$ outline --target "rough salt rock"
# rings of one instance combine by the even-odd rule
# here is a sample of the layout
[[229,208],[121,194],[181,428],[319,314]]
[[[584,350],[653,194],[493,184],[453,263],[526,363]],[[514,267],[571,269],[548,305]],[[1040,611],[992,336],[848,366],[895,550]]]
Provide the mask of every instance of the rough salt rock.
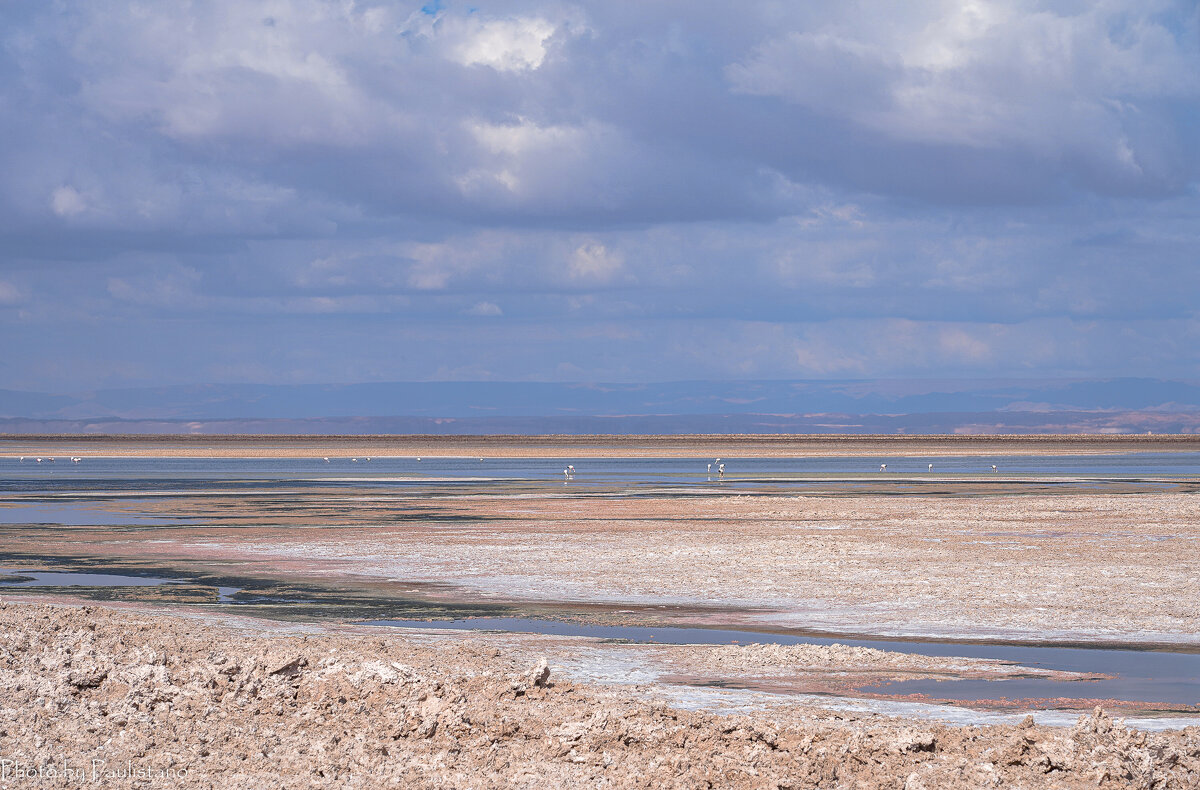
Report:
[[546,659],[542,658],[534,668],[528,673],[527,678],[529,685],[537,687],[543,687],[547,685],[550,674],[550,669]]
[[106,679],[108,674],[107,670],[95,665],[73,668],[68,675],[68,681],[73,687],[81,689],[94,688],[98,687]]
[[270,675],[278,675],[291,676],[299,673],[300,669],[308,664],[304,657],[296,657],[285,662],[279,664],[274,668],[268,671]]
[[365,661],[357,672],[348,673],[351,682],[356,688],[368,680],[377,679],[383,683],[395,683],[400,677],[400,673],[394,664],[389,665],[379,661]]
[[896,751],[903,753],[908,752],[934,751],[936,747],[936,737],[929,733],[910,730],[904,730],[897,737],[895,744]]

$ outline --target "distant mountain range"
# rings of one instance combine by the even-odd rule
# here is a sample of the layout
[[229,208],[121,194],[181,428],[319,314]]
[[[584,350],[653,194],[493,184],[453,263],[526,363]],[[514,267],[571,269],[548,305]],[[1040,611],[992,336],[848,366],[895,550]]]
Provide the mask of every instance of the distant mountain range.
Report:
[[495,382],[412,382],[335,385],[213,385],[99,390],[68,395],[0,390],[0,433],[260,433],[365,434],[396,433],[457,434],[518,433],[1146,433],[1200,433],[1200,382],[1125,378],[1100,380],[964,380],[702,381],[643,384],[576,384]]

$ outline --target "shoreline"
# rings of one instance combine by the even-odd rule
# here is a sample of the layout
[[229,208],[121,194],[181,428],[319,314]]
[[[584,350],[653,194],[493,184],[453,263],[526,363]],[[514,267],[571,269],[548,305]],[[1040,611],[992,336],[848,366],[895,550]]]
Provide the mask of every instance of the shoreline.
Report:
[[1177,453],[1200,452],[1200,435],[1112,435],[1108,434],[1030,435],[789,435],[765,434],[611,435],[376,435],[350,436],[206,435],[0,434],[0,457],[76,455],[102,457],[285,458],[310,458],[331,455],[370,455],[374,457],[426,457],[593,458],[612,457],[662,458],[716,455],[751,457],[867,457],[962,456],[982,454],[1049,455],[1091,455],[1133,453]]

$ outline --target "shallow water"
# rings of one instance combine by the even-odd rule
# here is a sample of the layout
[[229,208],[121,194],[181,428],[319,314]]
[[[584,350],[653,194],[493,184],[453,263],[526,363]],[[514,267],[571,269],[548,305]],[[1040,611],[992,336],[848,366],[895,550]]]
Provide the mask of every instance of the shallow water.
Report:
[[[0,567],[0,590],[12,588],[63,587],[103,588],[112,587],[140,587],[189,584],[187,580],[134,575],[81,572],[52,572]],[[243,600],[233,598],[242,590],[236,587],[216,586],[218,603],[245,603],[271,599],[261,596]],[[298,603],[307,603],[307,601],[294,601]]]
[[[287,509],[303,496],[336,510],[335,496],[377,496],[390,521],[408,516],[404,510],[386,504],[386,494],[440,498],[464,496],[531,497],[707,496],[733,492],[741,494],[958,494],[1069,490],[1147,491],[1179,486],[1200,487],[1200,453],[1131,453],[1106,455],[880,458],[724,458],[725,480],[707,468],[714,458],[621,459],[400,458],[262,459],[188,458],[85,458],[76,465],[63,458],[51,464],[0,457],[0,525],[111,526],[137,528],[201,524],[174,499],[228,495],[247,496],[236,515],[250,521],[271,521],[260,495]],[[712,629],[585,626],[551,620],[494,619],[465,621],[377,621],[411,627],[487,628],[644,641],[705,644],[733,642],[839,643],[926,654],[995,658],[1046,668],[1119,675],[1113,682],[1069,683],[1042,680],[960,681],[930,686],[894,684],[883,689],[888,694],[920,693],[961,699],[1023,696],[1128,699],[1175,705],[1200,704],[1200,656],[1188,653],[817,638]],[[3,588],[148,586],[187,583],[179,579],[112,574],[28,572],[29,581],[0,581]],[[326,600],[254,598],[238,587],[218,587],[217,604],[276,602],[327,607]],[[568,463],[577,467],[573,479],[562,476]],[[389,599],[381,613],[401,612]],[[451,518],[420,511],[413,518]],[[7,562],[37,562],[26,555]]]
[[100,508],[98,503],[75,502],[71,503],[37,504],[31,505],[23,504],[7,507],[0,507],[0,524],[50,524],[66,526],[116,526],[128,524],[147,525],[165,525],[179,522],[178,518],[165,519],[160,517],[152,517],[134,513],[113,511]]
[[893,696],[916,694],[924,695],[932,699],[964,701],[1043,699],[1112,700],[1149,703],[1165,709],[1187,705],[1200,705],[1200,682],[1195,679],[1174,679],[1133,677],[1123,675],[1115,679],[1067,682],[1041,678],[1018,678],[993,681],[974,679],[898,681],[864,689],[871,692]]
[[[804,493],[832,485],[896,486],[900,490],[966,482],[989,483],[1013,482],[1013,478],[1054,486],[1121,481],[1153,486],[1156,478],[1200,479],[1200,453],[1128,453],[1107,455],[937,457],[908,458],[723,458],[727,474],[721,480],[713,458],[605,458],[601,459],[487,458],[447,458],[379,457],[352,459],[240,458],[85,458],[79,463],[38,464],[0,457],[0,493],[20,494],[43,493],[66,496],[194,493],[220,481],[223,491],[257,490],[287,485],[306,490],[346,486],[421,490],[434,494],[505,492],[625,495],[718,492],[725,490]],[[569,480],[562,473],[569,464],[577,468]]]
[[155,586],[186,583],[181,580],[127,575],[74,572],[56,572],[28,571],[17,569],[0,569],[0,589],[22,587],[58,587],[73,586],[88,587]]
[[722,629],[593,625],[527,618],[475,618],[455,621],[377,620],[365,624],[424,629],[487,630],[615,639],[644,643],[701,645],[740,644],[824,645],[837,644],[924,655],[1000,659],[1032,668],[1112,675],[1116,678],[1093,681],[1059,681],[1042,678],[1019,678],[1008,680],[905,681],[867,689],[871,692],[892,695],[927,694],[933,697],[958,700],[1056,698],[1079,699],[1109,699],[1154,703],[1166,707],[1200,705],[1200,653],[1041,646],[1022,646],[943,642],[916,642],[878,639],[868,640],[803,636]]

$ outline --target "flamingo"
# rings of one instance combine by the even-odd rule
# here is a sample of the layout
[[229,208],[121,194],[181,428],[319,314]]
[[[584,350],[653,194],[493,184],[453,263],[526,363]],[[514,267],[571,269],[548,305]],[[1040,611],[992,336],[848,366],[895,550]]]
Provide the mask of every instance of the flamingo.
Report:
[[725,467],[723,463],[718,466],[718,471],[720,479],[723,479],[725,471]]
[[71,457],[72,464],[73,463],[79,463],[82,459],[79,457]]
[[420,462],[422,460],[421,457],[417,457],[416,460],[418,462]]
[[573,478],[575,473],[575,468],[574,466],[569,464],[567,468],[569,472],[571,477]]
[[323,461],[326,463],[330,463],[330,459],[327,457],[323,457]]
[[41,457],[37,457],[36,460],[37,463],[42,463],[43,459]]
[[933,467],[933,465],[931,462],[928,466],[928,471],[932,471]]
[[886,464],[882,464],[881,463],[879,472],[886,472]]
[[997,472],[997,466],[993,464],[991,468],[994,473]]

